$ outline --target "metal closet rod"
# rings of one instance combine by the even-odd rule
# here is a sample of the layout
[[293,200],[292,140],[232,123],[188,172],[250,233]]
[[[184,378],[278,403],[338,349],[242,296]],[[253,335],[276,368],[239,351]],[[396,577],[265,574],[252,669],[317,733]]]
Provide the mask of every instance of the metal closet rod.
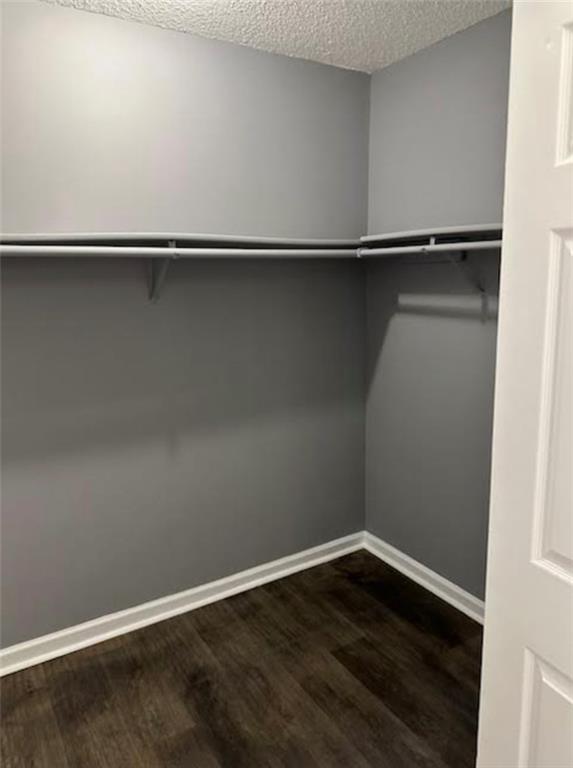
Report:
[[358,257],[363,258],[380,257],[413,254],[430,254],[442,252],[462,252],[478,250],[496,249],[501,248],[502,240],[487,240],[485,241],[446,243],[442,243],[423,245],[417,245],[381,248],[362,248],[358,249]]
[[10,245],[0,245],[0,255],[7,257],[119,257],[175,259],[210,258],[220,259],[257,258],[357,258],[357,248],[244,248],[190,247],[186,248],[165,246],[164,247],[134,246],[63,245]]
[[502,240],[487,240],[482,241],[372,248],[251,248],[181,247],[70,245],[38,245],[34,244],[18,245],[0,245],[0,255],[7,257],[124,257],[139,258],[143,257],[175,259],[210,258],[220,259],[257,258],[364,258],[383,257],[413,254],[429,254],[447,252],[484,250],[501,248]]

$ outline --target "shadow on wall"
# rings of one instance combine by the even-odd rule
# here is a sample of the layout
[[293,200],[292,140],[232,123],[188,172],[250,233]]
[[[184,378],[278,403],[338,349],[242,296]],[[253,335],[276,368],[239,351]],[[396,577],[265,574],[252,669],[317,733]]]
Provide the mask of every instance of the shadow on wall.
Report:
[[384,345],[384,340],[394,317],[401,315],[413,315],[472,320],[482,324],[497,321],[499,285],[499,251],[483,251],[479,254],[472,254],[464,261],[417,257],[368,262],[367,295],[367,325],[368,331],[366,388],[370,390]]
[[[368,265],[367,294],[367,324],[366,519],[367,529],[477,596],[482,595],[484,585],[494,380],[499,259],[498,251],[470,255],[464,268],[452,263],[407,264],[396,261]],[[483,299],[477,284],[484,288]]]
[[230,429],[250,421],[291,414],[310,408],[324,409],[351,402],[359,407],[363,397],[361,275],[355,265],[318,262],[177,263],[172,267],[158,305],[147,302],[144,260],[74,262],[53,260],[25,264],[8,261],[4,264],[3,343],[4,459],[6,463],[39,455],[75,452],[113,443],[137,442],[160,435],[175,448],[180,435]]
[[483,322],[497,319],[498,301],[497,296],[491,296],[484,291],[476,295],[452,294],[418,294],[400,293],[397,298],[397,303],[396,307],[398,312],[432,316],[467,318],[479,319]]

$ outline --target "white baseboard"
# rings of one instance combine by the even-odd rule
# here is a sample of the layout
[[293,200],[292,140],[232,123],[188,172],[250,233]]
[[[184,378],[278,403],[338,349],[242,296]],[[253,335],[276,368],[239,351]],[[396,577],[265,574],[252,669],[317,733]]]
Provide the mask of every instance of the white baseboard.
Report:
[[370,533],[362,531],[238,573],[222,579],[111,614],[0,650],[0,676],[10,674],[175,616],[345,555],[363,548],[478,622],[483,623],[484,603],[472,595]]
[[359,532],[283,558],[249,569],[222,579],[111,614],[0,650],[0,676],[6,675],[158,622],[253,588],[339,557],[363,548],[364,532]]
[[369,532],[365,532],[363,545],[365,549],[428,590],[450,604],[476,621],[483,624],[484,612],[484,602],[392,546]]

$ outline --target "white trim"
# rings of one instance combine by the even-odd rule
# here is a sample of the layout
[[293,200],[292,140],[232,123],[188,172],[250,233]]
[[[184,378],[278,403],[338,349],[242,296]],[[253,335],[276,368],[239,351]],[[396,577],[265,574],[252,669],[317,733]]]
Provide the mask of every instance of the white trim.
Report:
[[459,610],[478,622],[483,624],[484,616],[484,602],[397,549],[369,532],[364,532],[364,548],[369,552]]
[[175,616],[312,567],[361,549],[365,549],[428,590],[478,622],[483,623],[484,603],[454,584],[370,533],[362,531],[238,573],[218,580],[83,623],[0,650],[0,676],[10,674]]
[[0,650],[0,677],[135,630],[164,620],[297,572],[323,563],[362,548],[364,536],[363,531],[350,535],[206,584],[111,614]]

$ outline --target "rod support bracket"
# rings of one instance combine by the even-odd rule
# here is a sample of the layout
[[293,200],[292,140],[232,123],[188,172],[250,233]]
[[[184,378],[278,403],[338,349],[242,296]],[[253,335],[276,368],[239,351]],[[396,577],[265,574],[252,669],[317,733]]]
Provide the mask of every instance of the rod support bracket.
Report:
[[[156,303],[159,299],[162,287],[166,277],[171,261],[177,257],[176,252],[164,257],[152,257],[149,261],[149,291],[148,295],[150,303]],[[176,240],[168,240],[168,246],[171,250],[176,248]]]
[[455,262],[453,258],[450,258],[451,263],[456,265],[463,275],[467,282],[469,282],[474,289],[478,291],[481,299],[481,320],[484,324],[488,319],[489,306],[488,295],[486,289],[477,275],[469,268],[468,261],[468,254],[467,250],[460,250],[460,260]]

